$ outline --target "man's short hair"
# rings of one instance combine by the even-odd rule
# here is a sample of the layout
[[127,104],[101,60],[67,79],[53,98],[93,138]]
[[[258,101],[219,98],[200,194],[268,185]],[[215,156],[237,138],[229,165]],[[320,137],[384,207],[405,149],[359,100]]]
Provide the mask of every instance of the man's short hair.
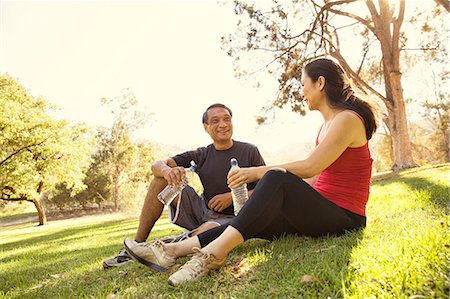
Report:
[[231,109],[224,105],[224,104],[217,103],[212,105],[211,105],[207,108],[203,114],[202,121],[203,124],[207,124],[208,122],[208,110],[212,109],[213,108],[222,108],[226,109],[229,113],[232,118],[232,113]]

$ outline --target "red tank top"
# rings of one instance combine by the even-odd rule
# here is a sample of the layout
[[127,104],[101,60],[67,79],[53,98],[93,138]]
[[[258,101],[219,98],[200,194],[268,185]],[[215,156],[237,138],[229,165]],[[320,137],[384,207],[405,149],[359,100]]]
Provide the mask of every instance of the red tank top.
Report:
[[[365,210],[369,195],[370,182],[372,166],[373,161],[368,146],[368,142],[365,145],[355,148],[348,147],[331,165],[320,173],[318,178],[313,187],[322,195],[337,205],[354,213],[365,216]],[[318,137],[315,144],[318,145]]]

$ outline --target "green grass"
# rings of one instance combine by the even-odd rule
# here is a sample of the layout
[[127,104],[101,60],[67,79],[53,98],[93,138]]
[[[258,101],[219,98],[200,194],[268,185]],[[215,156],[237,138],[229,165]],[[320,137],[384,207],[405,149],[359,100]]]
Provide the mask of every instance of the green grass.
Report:
[[[368,208],[368,225],[364,231],[350,233],[340,237],[326,237],[317,239],[289,237],[272,242],[252,240],[236,248],[229,257],[223,270],[196,282],[178,287],[170,287],[167,282],[168,274],[155,273],[136,263],[131,263],[119,268],[106,271],[101,269],[101,261],[116,254],[124,238],[133,236],[137,226],[137,219],[131,219],[118,215],[89,216],[76,219],[53,221],[46,226],[38,227],[31,223],[0,228],[0,298],[197,298],[202,297],[249,298],[448,298],[449,287],[450,238],[448,233],[449,225],[449,194],[450,164],[433,167],[414,169],[398,173],[385,174],[374,178]],[[181,231],[164,220],[160,220],[151,236],[155,238]],[[311,283],[303,281],[304,275],[312,275],[317,279]]]

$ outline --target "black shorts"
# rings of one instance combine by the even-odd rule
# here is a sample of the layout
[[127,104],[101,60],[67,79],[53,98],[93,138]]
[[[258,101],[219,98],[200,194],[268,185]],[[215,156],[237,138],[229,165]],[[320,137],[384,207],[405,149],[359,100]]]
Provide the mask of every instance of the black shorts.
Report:
[[221,225],[227,223],[234,218],[234,215],[230,215],[216,212],[208,208],[203,197],[197,194],[191,186],[186,186],[183,190],[176,206],[172,205],[168,206],[169,214],[169,221],[172,223],[189,230],[194,230],[202,224],[208,222],[212,222]]

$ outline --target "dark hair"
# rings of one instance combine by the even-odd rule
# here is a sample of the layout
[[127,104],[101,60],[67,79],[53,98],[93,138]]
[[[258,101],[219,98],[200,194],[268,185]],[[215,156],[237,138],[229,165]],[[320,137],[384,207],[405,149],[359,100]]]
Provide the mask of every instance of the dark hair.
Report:
[[377,130],[376,110],[372,104],[355,95],[353,90],[345,73],[341,66],[333,60],[324,58],[320,58],[310,62],[304,67],[304,71],[313,82],[316,82],[321,75],[325,78],[325,83],[324,90],[326,94],[329,105],[333,108],[338,108],[351,110],[355,112],[363,118],[365,127],[367,140],[371,139],[372,135]]
[[202,118],[202,122],[203,124],[207,124],[208,120],[208,110],[212,109],[213,108],[222,108],[226,109],[229,113],[232,118],[232,113],[231,109],[224,105],[225,104],[216,103],[211,105],[204,111]]

